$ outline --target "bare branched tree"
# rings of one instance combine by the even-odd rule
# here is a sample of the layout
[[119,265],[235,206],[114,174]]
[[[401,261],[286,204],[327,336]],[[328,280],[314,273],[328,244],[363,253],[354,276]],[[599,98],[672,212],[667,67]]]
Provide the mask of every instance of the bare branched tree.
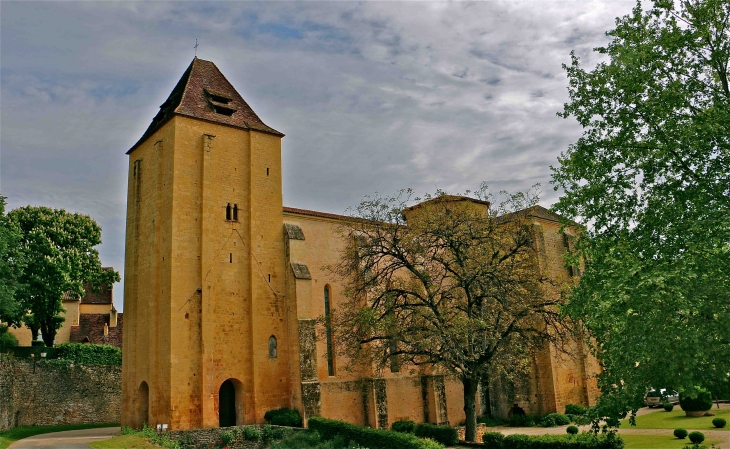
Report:
[[466,441],[474,441],[476,429],[476,396],[479,380],[496,370],[508,370],[519,365],[537,349],[561,335],[558,306],[562,303],[556,285],[542,274],[535,249],[533,228],[529,223],[528,209],[538,200],[533,194],[507,195],[496,207],[485,185],[476,192],[466,192],[475,198],[447,195],[440,191],[414,206],[408,206],[421,199],[413,198],[411,190],[404,190],[394,197],[367,197],[342,229],[343,237],[351,240],[335,270],[345,281],[346,302],[325,319],[336,334],[337,351],[349,359],[352,367],[360,363],[381,369],[390,364],[431,368],[456,376],[463,384],[466,419]]

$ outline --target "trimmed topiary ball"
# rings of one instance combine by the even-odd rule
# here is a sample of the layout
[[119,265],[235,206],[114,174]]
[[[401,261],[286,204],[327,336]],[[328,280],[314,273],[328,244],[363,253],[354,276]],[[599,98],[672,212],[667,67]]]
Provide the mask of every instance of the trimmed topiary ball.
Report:
[[674,430],[674,436],[679,439],[684,439],[686,438],[688,434],[687,430],[680,428],[678,428]]
[[701,443],[704,441],[705,437],[703,433],[696,431],[694,431],[688,434],[689,438],[692,443],[697,444]]
[[714,418],[712,421],[713,426],[717,428],[721,428],[725,427],[727,423],[725,419],[723,418]]
[[664,403],[663,406],[664,410],[668,412],[670,412],[673,410],[674,406],[674,404],[670,403]]
[[710,392],[702,387],[694,386],[696,387],[690,387],[683,390],[679,393],[679,402],[682,409],[686,412],[703,412],[711,409],[712,405],[712,397]]
[[578,433],[579,431],[578,427],[571,425],[566,428],[566,432],[569,434],[574,435]]

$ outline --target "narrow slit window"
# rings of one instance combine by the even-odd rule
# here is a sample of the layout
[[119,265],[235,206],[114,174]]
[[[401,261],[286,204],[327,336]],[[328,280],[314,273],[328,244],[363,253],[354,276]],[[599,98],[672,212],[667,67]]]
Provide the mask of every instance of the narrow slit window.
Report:
[[233,209],[233,221],[238,221],[238,209],[237,204],[234,204]]
[[231,220],[231,215],[232,209],[230,203],[228,203],[226,207],[226,220],[229,221]]
[[277,341],[276,337],[272,335],[269,339],[268,347],[269,351],[269,358],[273,359],[277,358]]
[[329,376],[334,376],[334,368],[333,345],[332,334],[330,300],[330,290],[329,286],[325,286],[324,291],[325,324],[326,330],[327,363]]
[[229,263],[232,263],[232,253],[229,253]]
[[267,167],[266,171],[266,175],[269,176],[269,168]]

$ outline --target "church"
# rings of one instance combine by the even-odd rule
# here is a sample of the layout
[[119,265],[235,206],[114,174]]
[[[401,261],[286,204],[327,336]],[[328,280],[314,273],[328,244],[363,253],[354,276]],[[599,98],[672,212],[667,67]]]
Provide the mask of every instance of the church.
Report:
[[[127,152],[129,159],[124,296],[125,302],[122,426],[163,425],[175,430],[262,423],[267,410],[285,407],[297,409],[304,417],[321,416],[384,429],[399,419],[456,425],[464,420],[462,383],[436,371],[354,372],[345,370],[346,362],[332,353],[334,334],[318,339],[314,320],[329,313],[344,299],[343,284],[323,267],[336,263],[345,244],[335,230],[349,217],[283,206],[282,199],[282,133],[266,125],[213,63],[195,57],[136,145]],[[502,417],[516,403],[529,414],[564,412],[565,404],[593,404],[598,393],[593,375],[599,368],[582,344],[576,344],[574,357],[564,358],[551,346],[536,354],[530,375],[518,383],[498,379],[481,389],[479,409]],[[548,271],[559,277],[575,275],[564,266],[563,257],[567,244],[557,216],[537,206],[529,211],[532,222],[541,232],[536,244]]]

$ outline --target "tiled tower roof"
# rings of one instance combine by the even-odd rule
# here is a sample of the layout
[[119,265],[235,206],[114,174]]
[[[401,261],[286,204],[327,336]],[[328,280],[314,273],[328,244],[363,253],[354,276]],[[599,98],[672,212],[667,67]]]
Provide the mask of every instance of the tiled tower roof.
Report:
[[130,149],[128,153],[134,149],[153,133],[175,114],[196,118],[244,129],[251,129],[284,137],[282,133],[266,125],[257,115],[220,71],[214,63],[195,57],[165,102],[160,106],[160,110],[138,142]]

